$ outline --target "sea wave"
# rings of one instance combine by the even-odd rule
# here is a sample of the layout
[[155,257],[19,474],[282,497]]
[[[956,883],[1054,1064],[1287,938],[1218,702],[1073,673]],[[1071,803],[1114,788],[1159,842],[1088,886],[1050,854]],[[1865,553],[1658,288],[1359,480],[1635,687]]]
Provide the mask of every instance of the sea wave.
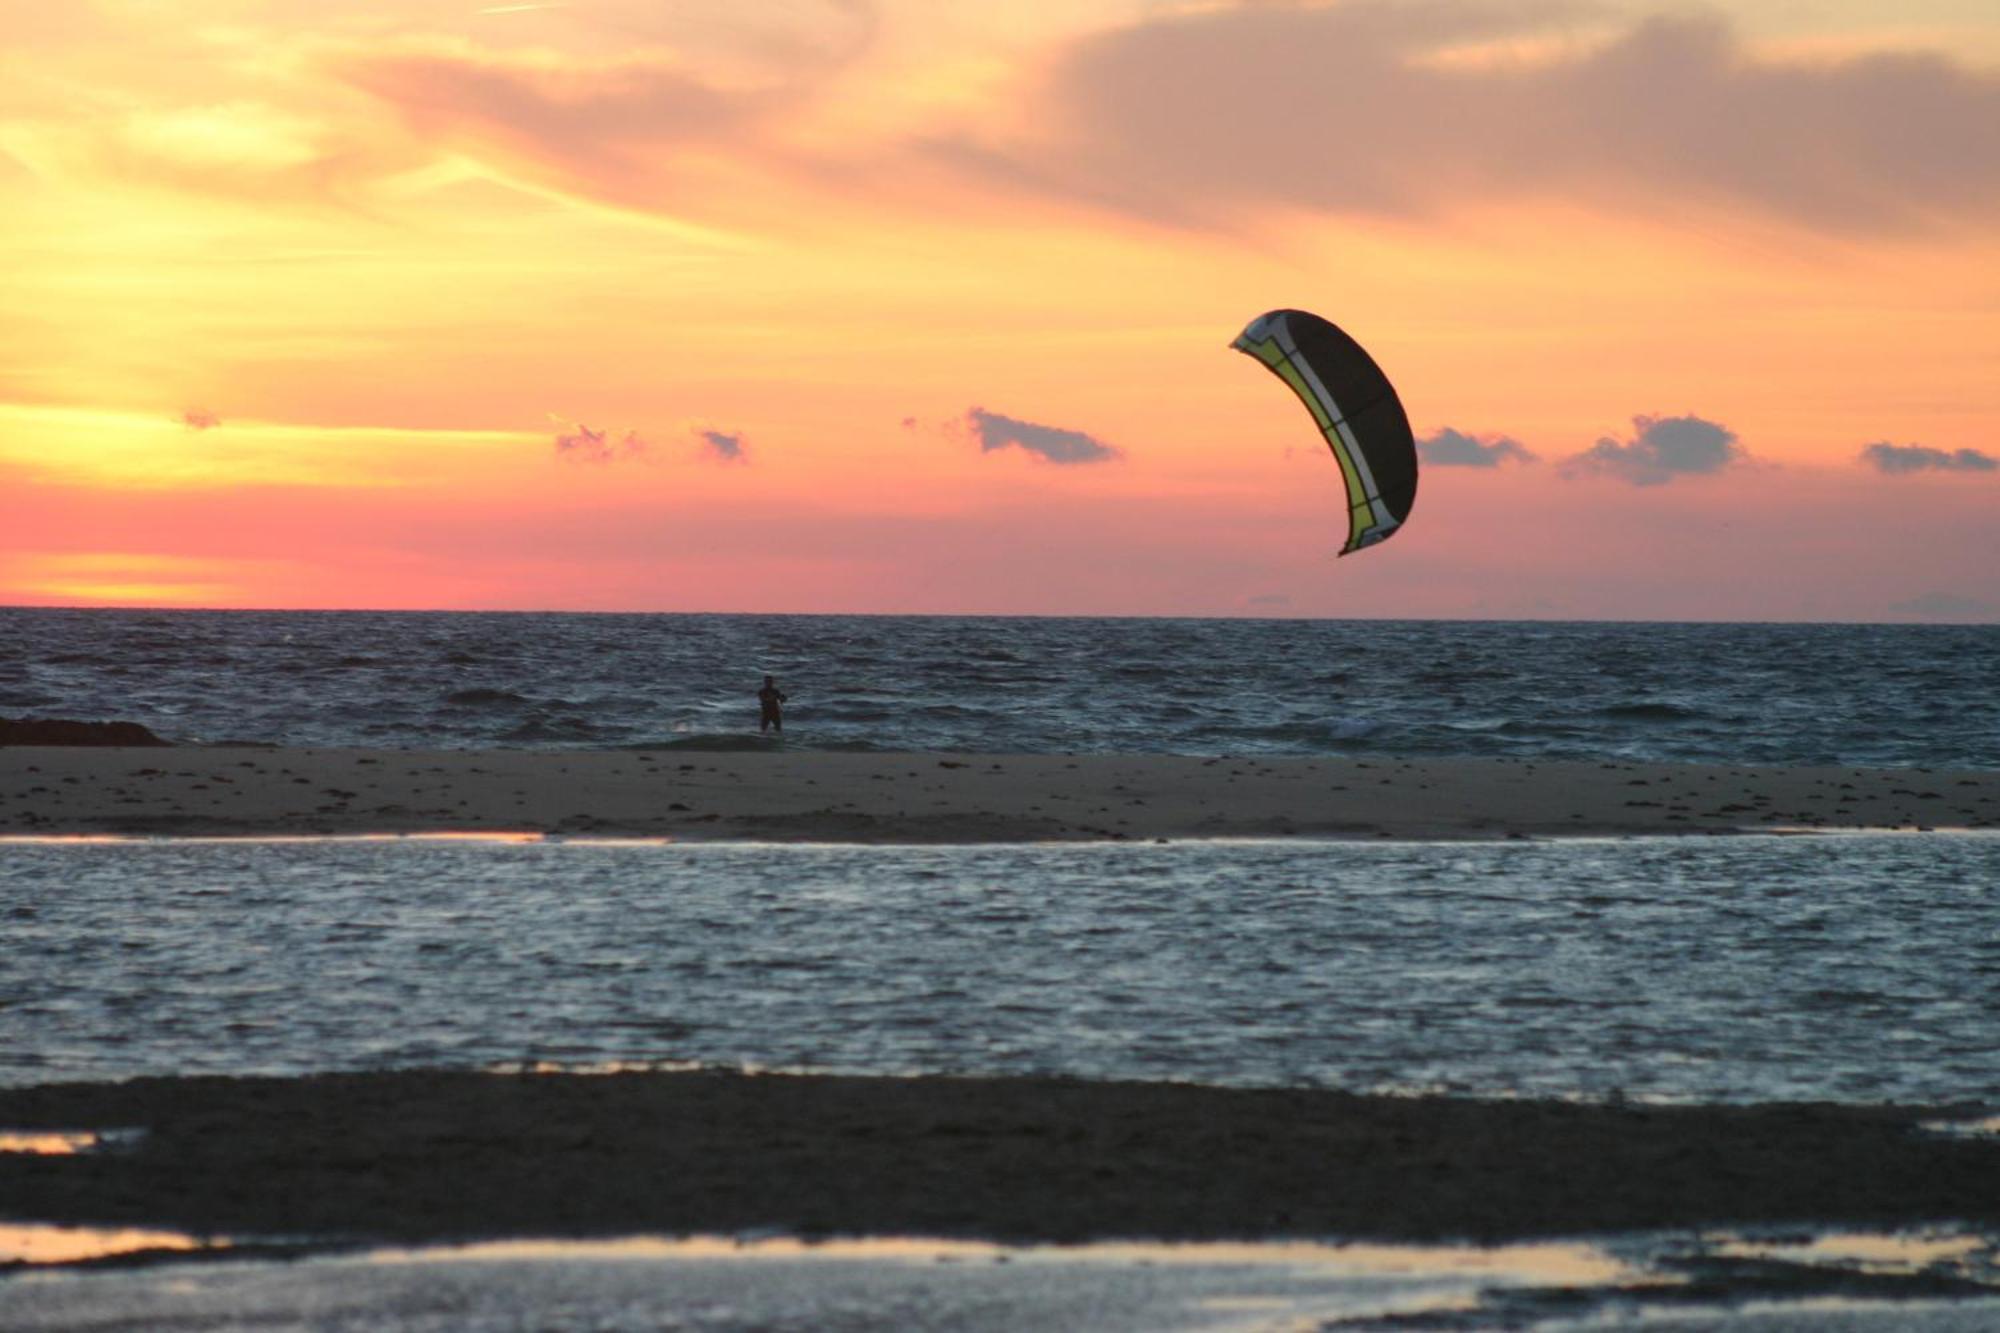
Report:
[[603,728],[587,719],[573,716],[534,717],[500,735],[499,739],[509,743],[534,745],[553,743],[584,744],[604,740],[607,734]]
[[1702,711],[1670,703],[1649,701],[1611,704],[1593,710],[1596,716],[1614,720],[1633,721],[1662,721],[1669,722],[1698,719],[1706,716]]
[[149,612],[0,609],[0,712],[131,719],[164,736],[261,736],[284,744],[568,748],[640,745],[757,748],[755,687],[767,672],[793,697],[786,714],[787,748],[1048,753],[1338,754],[1346,752],[2000,768],[2000,698],[1985,681],[2000,647],[2000,627],[1530,624],[1507,623],[257,612]]
[[458,707],[481,707],[497,705],[524,705],[530,702],[526,697],[509,690],[486,688],[474,688],[452,692],[444,697],[443,703]]

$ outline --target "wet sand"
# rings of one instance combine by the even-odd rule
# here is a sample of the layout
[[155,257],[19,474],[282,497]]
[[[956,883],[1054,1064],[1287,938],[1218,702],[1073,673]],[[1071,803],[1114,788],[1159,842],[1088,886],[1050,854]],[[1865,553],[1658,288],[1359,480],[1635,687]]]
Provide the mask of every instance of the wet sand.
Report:
[[2000,828],[2000,773],[1642,764],[1628,762],[1197,757],[654,751],[608,752],[447,751],[193,747],[165,749],[0,747],[0,834],[282,835],[483,831],[854,842],[942,842],[1272,836],[1440,838],[1725,832],[1777,828]]
[[171,1078],[0,1091],[0,1124],[12,1129],[145,1128],[136,1144],[78,1155],[0,1154],[0,1214],[46,1222],[175,1228],[199,1235],[423,1241],[486,1237],[726,1234],[768,1228],[805,1235],[908,1235],[1064,1242],[1107,1237],[1190,1239],[1309,1237],[1492,1241],[1710,1225],[1900,1226],[1929,1221],[2000,1224],[2000,1141],[1922,1132],[1939,1109],[1787,1105],[1673,1108],[1369,1097],[1319,1090],[1229,1090],[1182,1085],[1030,1079],[866,1078],[675,1072],[581,1075],[409,1071],[286,1079]]

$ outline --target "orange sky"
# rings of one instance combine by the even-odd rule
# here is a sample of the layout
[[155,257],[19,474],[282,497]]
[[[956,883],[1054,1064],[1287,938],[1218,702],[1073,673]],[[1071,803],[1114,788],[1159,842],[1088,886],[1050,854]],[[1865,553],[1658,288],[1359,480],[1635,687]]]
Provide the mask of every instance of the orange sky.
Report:
[[[2000,620],[2000,19],[1983,0],[1775,0],[1711,9],[1494,3],[936,5],[904,0],[796,0],[755,10],[704,0],[202,0],[0,4],[0,604],[1676,618]],[[1338,476],[1296,400],[1227,342],[1271,306],[1316,309],[1364,340],[1397,384],[1419,435],[1516,442],[1496,466],[1427,461],[1414,517],[1391,543],[1335,563]],[[1019,443],[983,449],[974,409],[1014,421]],[[1088,437],[1102,457],[1062,463],[1032,446]],[[1689,430],[1734,442],[1721,459],[1685,449]]]

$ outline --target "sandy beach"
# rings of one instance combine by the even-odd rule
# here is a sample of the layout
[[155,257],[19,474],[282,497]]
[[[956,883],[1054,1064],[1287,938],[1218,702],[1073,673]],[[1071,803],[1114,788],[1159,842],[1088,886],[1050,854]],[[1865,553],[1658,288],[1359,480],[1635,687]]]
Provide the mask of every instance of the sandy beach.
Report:
[[1673,1108],[1358,1096],[1332,1091],[1034,1079],[872,1078],[659,1071],[597,1076],[416,1071],[287,1079],[182,1078],[0,1091],[0,1126],[144,1128],[131,1147],[66,1157],[0,1154],[0,1197],[11,1215],[76,1224],[169,1226],[200,1234],[436,1240],[461,1237],[727,1233],[766,1228],[801,1234],[967,1236],[1019,1241],[1075,1241],[1093,1237],[1218,1238],[1309,1236],[1481,1241],[1702,1225],[2000,1222],[2000,1142],[1924,1133],[1938,1109],[1796,1105]]
[[2000,773],[1917,769],[1788,768],[1485,759],[1223,758],[1153,755],[998,755],[659,750],[606,752],[358,750],[215,746],[159,749],[0,747],[0,834],[273,835],[471,831],[859,842],[955,842],[1129,838],[1329,837],[1465,838],[1728,832],[1779,829],[1971,829],[2000,827]]

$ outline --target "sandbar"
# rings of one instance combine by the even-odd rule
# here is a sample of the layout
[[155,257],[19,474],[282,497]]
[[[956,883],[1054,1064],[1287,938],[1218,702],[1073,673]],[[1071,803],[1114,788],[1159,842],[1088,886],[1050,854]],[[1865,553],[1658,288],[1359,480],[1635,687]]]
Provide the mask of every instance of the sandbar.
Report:
[[1859,829],[2000,829],[2000,772],[1642,763],[1623,761],[1134,755],[1016,755],[786,751],[434,751],[226,746],[158,748],[0,747],[0,835],[267,835],[514,831],[561,835],[902,843],[1185,838],[1486,838]]
[[1929,1222],[2000,1224],[2000,1140],[1927,1131],[1943,1108],[1832,1105],[1660,1106],[1368,1096],[1318,1089],[1249,1089],[1047,1078],[900,1078],[675,1071],[580,1074],[410,1070],[287,1078],[163,1078],[0,1090],[0,1123],[17,1129],[116,1126],[146,1131],[117,1149],[70,1156],[0,1154],[0,1211],[15,1218],[95,1226],[171,1227],[199,1236],[373,1241],[665,1234],[905,1235],[1054,1243],[1106,1238],[1227,1239],[1300,1237],[1479,1242],[1705,1226],[1906,1226]]

